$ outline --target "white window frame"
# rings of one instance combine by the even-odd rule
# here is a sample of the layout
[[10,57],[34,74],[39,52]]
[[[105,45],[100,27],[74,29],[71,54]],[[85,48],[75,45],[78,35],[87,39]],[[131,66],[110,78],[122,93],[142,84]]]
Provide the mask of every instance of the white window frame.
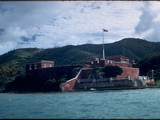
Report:
[[45,68],[47,67],[45,62],[43,65],[44,69]]

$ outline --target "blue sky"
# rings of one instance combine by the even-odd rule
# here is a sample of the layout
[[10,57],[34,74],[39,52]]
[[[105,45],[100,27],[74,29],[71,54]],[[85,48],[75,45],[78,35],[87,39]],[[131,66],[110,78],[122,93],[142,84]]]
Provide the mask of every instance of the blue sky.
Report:
[[102,28],[106,29],[110,32],[105,32],[105,36],[104,43],[112,43],[128,37],[139,38],[145,39],[149,41],[160,41],[160,33],[159,35],[160,27],[160,2],[156,1],[15,1],[5,2],[1,1],[0,4],[0,55],[14,49],[21,48],[35,47],[42,48],[46,48],[59,47],[67,45],[79,45],[88,43],[93,44],[102,44]]

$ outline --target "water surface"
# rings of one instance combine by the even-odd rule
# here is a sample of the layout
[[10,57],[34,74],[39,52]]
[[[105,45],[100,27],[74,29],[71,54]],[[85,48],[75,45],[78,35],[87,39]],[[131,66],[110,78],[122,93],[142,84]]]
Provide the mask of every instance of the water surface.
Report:
[[152,119],[156,118],[160,118],[160,89],[139,89],[135,90],[130,90],[108,91],[101,91],[79,92],[56,93],[31,93],[27,94],[5,93],[0,93],[0,118],[71,118],[75,119],[92,118],[92,119],[97,118],[103,119],[120,118],[131,118],[135,119],[142,118],[148,118]]

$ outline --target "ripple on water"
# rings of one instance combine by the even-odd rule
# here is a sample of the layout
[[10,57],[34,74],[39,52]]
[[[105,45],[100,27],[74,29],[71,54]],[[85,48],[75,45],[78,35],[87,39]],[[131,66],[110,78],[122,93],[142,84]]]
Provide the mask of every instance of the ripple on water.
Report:
[[160,89],[143,89],[139,90],[134,90],[112,91],[108,91],[80,92],[58,93],[46,93],[26,94],[22,94],[0,93],[0,118],[56,118],[71,118],[75,119],[92,118],[106,119],[119,118],[130,118],[134,119],[141,118],[148,118],[152,119],[156,118],[160,118],[160,107],[159,103],[160,95]]

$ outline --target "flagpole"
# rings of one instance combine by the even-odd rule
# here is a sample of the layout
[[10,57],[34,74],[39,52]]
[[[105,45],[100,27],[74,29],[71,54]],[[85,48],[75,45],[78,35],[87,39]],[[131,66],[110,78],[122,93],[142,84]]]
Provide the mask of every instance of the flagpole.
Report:
[[105,60],[105,56],[104,43],[104,32],[108,32],[108,30],[104,29],[103,28],[102,34],[103,46],[103,60]]
[[104,30],[102,30],[102,34],[103,46],[103,60],[105,60],[105,56],[104,45]]

